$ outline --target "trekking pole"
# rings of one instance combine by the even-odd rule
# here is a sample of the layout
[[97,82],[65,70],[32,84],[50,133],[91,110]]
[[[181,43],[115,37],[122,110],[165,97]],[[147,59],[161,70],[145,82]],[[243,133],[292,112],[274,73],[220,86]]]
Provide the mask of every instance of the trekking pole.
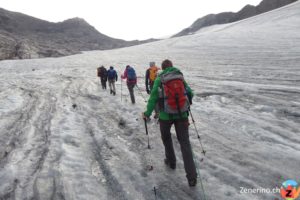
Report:
[[153,192],[154,190],[155,200],[157,199],[157,190],[155,186],[154,185]]
[[204,149],[201,138],[199,134],[198,130],[195,124],[195,120],[194,119],[190,108],[189,107],[189,112],[191,116],[193,124],[194,124],[194,127],[197,134],[197,139],[198,137],[202,150],[202,152],[205,156],[206,150],[204,150]]
[[123,82],[121,77],[121,103],[122,101],[122,82]]
[[[188,98],[187,101],[189,105],[188,110],[192,119],[192,122],[194,126],[195,130],[196,131],[198,140],[199,140],[203,155],[205,156],[206,152],[206,150],[204,149],[200,135],[196,126],[194,118],[190,108],[191,104]],[[200,160],[203,161],[203,159]]]
[[148,149],[151,149],[150,144],[149,134],[148,133],[147,122],[146,118],[144,118],[144,122],[145,126],[146,134],[148,137]]
[[147,102],[147,101],[143,94],[142,93],[142,92],[138,86],[137,87],[137,83],[136,86],[138,90],[145,102]]
[[[149,133],[148,135],[147,121],[145,117],[144,120],[145,126],[146,134],[148,137],[148,148],[150,152],[151,147],[150,146]],[[155,200],[157,199],[157,189],[154,185],[153,190],[155,198]],[[154,170],[153,169],[153,165],[152,167],[151,162],[148,169],[150,171]]]

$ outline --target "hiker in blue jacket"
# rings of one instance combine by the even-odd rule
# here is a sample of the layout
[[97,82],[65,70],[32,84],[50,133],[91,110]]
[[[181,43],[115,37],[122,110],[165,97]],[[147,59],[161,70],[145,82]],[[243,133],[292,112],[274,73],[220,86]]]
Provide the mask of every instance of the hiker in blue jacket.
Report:
[[107,72],[107,78],[109,83],[110,93],[111,94],[116,95],[115,82],[117,81],[118,77],[117,73],[114,69],[113,66],[110,66],[110,68]]

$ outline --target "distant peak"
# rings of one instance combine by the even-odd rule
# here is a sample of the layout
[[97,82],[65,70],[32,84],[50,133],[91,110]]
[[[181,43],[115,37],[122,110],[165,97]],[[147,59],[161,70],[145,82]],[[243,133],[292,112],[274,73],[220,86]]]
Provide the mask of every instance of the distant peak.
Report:
[[80,23],[89,24],[82,18],[76,17],[74,18],[68,19],[63,21],[63,23]]

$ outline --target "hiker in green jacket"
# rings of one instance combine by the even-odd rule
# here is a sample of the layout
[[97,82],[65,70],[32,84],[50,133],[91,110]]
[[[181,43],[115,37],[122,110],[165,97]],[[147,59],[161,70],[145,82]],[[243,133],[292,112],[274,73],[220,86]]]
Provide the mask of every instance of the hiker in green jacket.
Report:
[[181,72],[176,68],[175,68],[170,60],[166,60],[162,62],[162,71],[155,80],[147,106],[147,110],[143,113],[143,117],[145,120],[151,116],[157,102],[160,104],[159,119],[161,136],[165,149],[165,157],[164,163],[172,169],[176,169],[176,159],[170,130],[172,125],[174,124],[177,137],[180,144],[187,179],[188,179],[189,186],[195,186],[197,183],[197,175],[190,142],[188,129],[189,125],[188,116],[188,111],[193,93],[191,89],[185,81]]

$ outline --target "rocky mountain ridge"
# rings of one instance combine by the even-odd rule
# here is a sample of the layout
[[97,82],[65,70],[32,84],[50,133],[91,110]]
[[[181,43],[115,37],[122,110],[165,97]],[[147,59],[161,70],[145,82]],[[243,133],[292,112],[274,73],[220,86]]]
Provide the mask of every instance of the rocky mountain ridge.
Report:
[[222,24],[234,22],[247,18],[270,11],[289,4],[298,1],[296,0],[263,0],[259,5],[255,6],[251,5],[247,5],[241,9],[241,10],[236,13],[232,12],[224,12],[217,14],[210,14],[198,19],[189,27],[184,29],[180,32],[171,37],[176,37],[193,34],[202,28],[213,25],[218,24]]
[[102,50],[118,48],[130,46],[153,41],[156,41],[152,39],[141,41],[136,40],[132,41],[128,41],[112,38],[97,31],[96,29],[83,19],[79,18],[72,18],[58,23],[54,23],[39,19],[20,13],[8,11],[0,8],[0,60],[7,59],[23,59],[47,57],[55,57],[76,54],[82,51],[97,50]]

